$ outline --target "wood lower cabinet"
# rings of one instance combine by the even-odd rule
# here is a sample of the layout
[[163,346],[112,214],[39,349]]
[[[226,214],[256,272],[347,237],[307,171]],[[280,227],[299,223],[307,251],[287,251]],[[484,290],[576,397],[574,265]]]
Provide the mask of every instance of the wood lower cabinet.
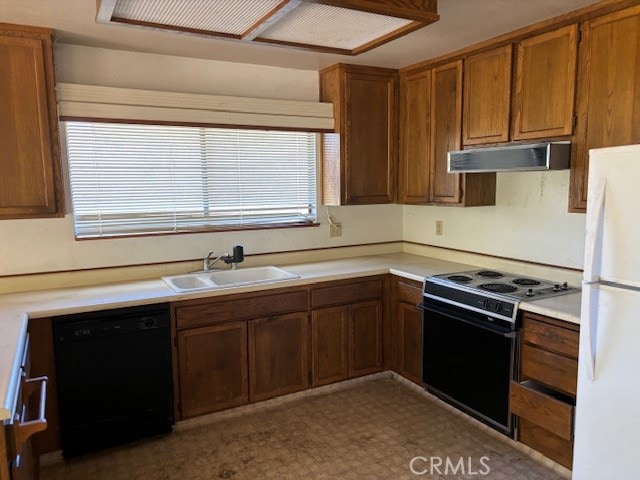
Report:
[[525,312],[523,318],[521,359],[519,377],[519,382],[512,382],[510,388],[510,411],[518,417],[518,440],[526,444],[568,468],[572,466],[573,435],[577,377],[579,329],[577,325],[543,316]]
[[419,385],[422,385],[423,337],[423,312],[416,306],[422,301],[423,287],[421,282],[393,276],[392,285],[393,296],[391,338],[393,362],[392,360],[392,369],[404,377]]
[[500,48],[468,57],[464,60],[463,113],[463,142],[464,146],[492,143],[508,142],[509,138],[510,112],[511,102],[512,51],[512,44]]
[[249,377],[250,381],[249,398],[254,402],[306,389],[309,382],[309,354],[308,317],[306,312],[253,320],[249,321]]
[[578,114],[575,143],[575,155],[572,161],[571,169],[569,210],[573,212],[585,212],[587,203],[589,156],[590,149],[640,143],[640,59],[640,5],[590,20],[583,24],[583,37],[580,47],[577,108]]
[[314,310],[311,317],[312,361],[312,386],[319,386],[349,379],[349,307],[340,306]]
[[178,332],[179,372],[182,416],[186,418],[245,404],[249,401],[247,350],[247,323],[242,321],[186,330]]
[[347,205],[395,203],[397,132],[397,70],[339,64],[320,72],[320,101],[333,102],[336,121],[336,133],[323,134],[321,149],[323,168],[323,205]]
[[517,48],[516,71],[514,90],[514,105],[513,140],[519,140],[567,136],[573,133],[574,108],[576,77],[578,26],[575,24],[528,38],[518,43]]
[[383,340],[382,323],[382,301],[374,301],[361,303],[350,306],[350,352],[349,377],[352,378],[382,371],[382,362],[383,358],[382,349]]
[[314,387],[382,371],[383,357],[383,302],[378,300],[320,309],[312,311],[312,381]]
[[3,24],[0,23],[0,96],[2,103],[0,110],[0,208],[0,218],[27,218],[63,216],[63,197],[60,167],[53,59],[52,30]]
[[383,367],[383,332],[385,280],[381,277],[375,277],[366,280],[329,282],[325,285],[319,285],[311,289],[311,304],[313,309],[311,315],[311,353],[312,385],[318,386],[381,371]]
[[397,314],[398,356],[397,372],[406,378],[417,384],[422,384],[423,318],[422,312],[414,305],[399,301]]

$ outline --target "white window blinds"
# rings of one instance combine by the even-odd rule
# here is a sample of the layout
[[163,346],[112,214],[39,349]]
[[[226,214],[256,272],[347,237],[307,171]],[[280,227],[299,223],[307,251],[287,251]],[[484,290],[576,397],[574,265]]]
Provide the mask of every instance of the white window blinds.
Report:
[[281,224],[302,224],[315,222],[316,198],[316,138],[314,133],[296,132],[81,122],[66,122],[65,128],[76,236],[80,238],[193,231],[214,229],[263,227]]

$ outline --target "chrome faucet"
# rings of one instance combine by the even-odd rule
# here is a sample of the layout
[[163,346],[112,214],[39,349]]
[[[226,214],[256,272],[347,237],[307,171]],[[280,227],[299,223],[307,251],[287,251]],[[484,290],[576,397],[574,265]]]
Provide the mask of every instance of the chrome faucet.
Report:
[[229,254],[223,254],[212,260],[212,257],[214,253],[213,251],[210,251],[207,256],[203,259],[203,271],[207,271],[211,270],[215,263],[222,259],[229,256],[227,255]]
[[217,261],[222,260],[227,264],[231,264],[231,269],[237,269],[237,263],[244,261],[244,253],[242,245],[236,245],[233,249],[233,255],[223,254],[212,260],[212,257],[214,253],[213,251],[209,252],[207,256],[203,260],[203,271],[210,271]]

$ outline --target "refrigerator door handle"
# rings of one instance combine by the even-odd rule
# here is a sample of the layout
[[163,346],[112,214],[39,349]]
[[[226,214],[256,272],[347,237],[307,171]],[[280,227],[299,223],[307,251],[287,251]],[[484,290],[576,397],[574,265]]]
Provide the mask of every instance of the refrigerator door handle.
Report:
[[584,366],[586,374],[588,380],[595,381],[596,358],[597,350],[597,334],[598,312],[597,300],[599,288],[598,283],[583,282],[582,294],[581,317],[581,330],[580,335],[585,337],[581,341],[583,348],[580,353],[580,358]]
[[594,190],[588,206],[589,216],[586,227],[585,248],[585,255],[583,279],[587,282],[594,282],[599,280],[599,271],[597,271],[602,242],[603,219],[605,203],[606,179],[601,179]]

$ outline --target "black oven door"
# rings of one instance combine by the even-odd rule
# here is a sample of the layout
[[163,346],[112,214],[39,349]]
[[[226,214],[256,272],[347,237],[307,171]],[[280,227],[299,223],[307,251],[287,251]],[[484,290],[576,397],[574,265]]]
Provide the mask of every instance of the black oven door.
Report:
[[425,302],[421,306],[424,312],[423,380],[430,392],[496,429],[511,436],[513,435],[512,417],[509,413],[509,384],[514,375],[517,341],[517,334],[511,323],[445,303],[425,298]]

